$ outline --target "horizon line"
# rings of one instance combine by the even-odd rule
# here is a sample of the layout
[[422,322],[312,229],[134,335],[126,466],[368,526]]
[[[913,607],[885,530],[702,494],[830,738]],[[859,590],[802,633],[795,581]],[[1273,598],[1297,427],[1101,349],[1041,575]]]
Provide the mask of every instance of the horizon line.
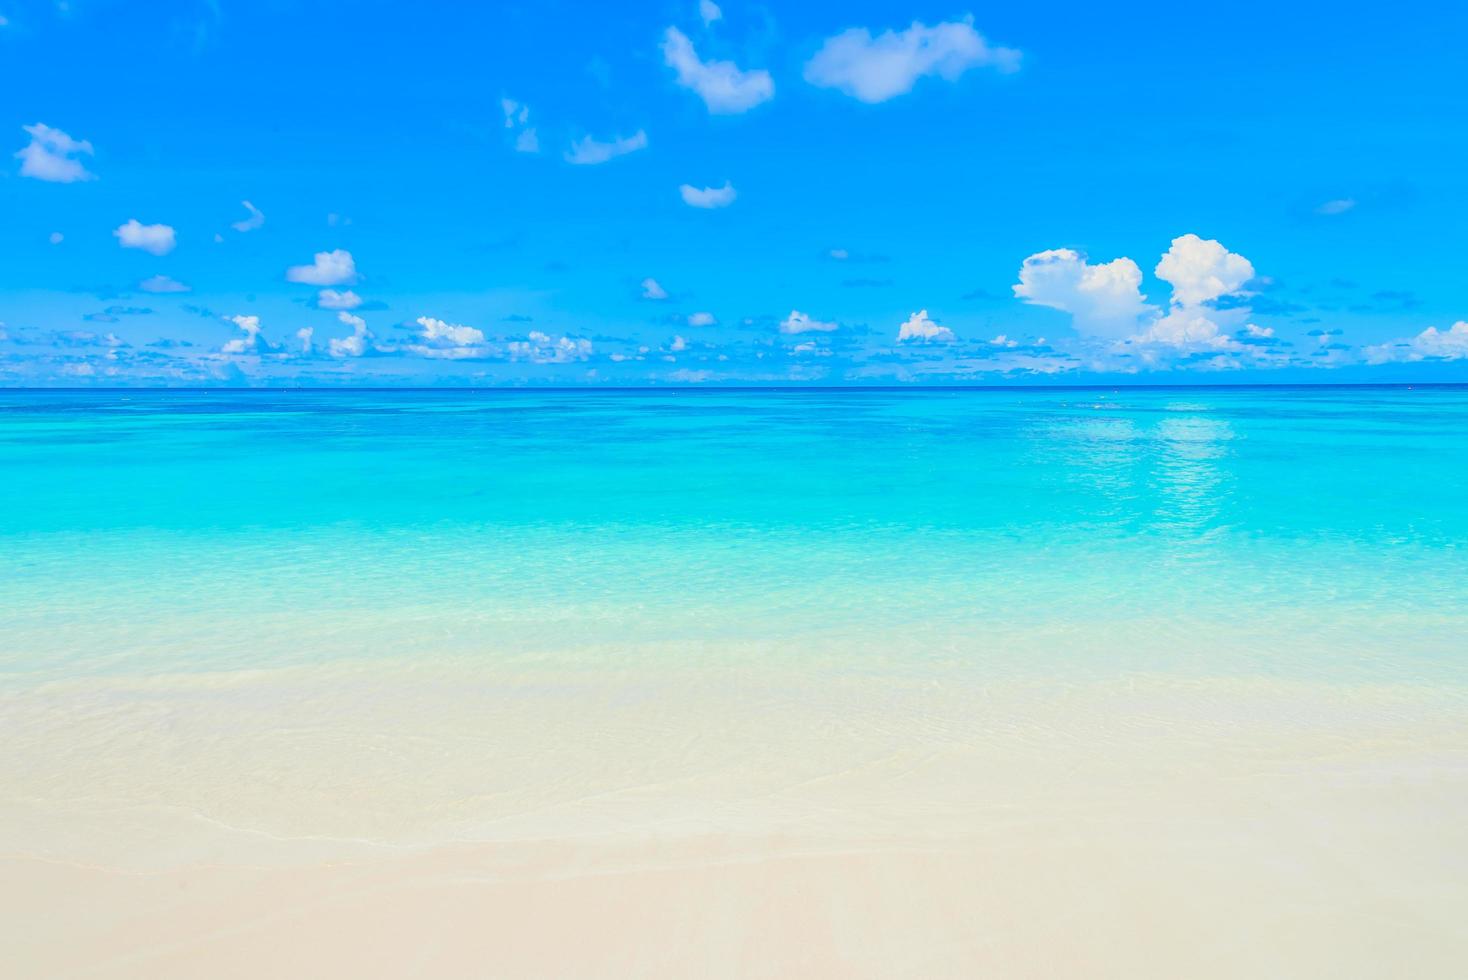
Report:
[[1252,389],[1279,388],[1364,389],[1468,388],[1466,381],[1350,382],[1258,382],[1207,383],[1203,382],[969,385],[949,384],[910,384],[834,385],[794,384],[618,385],[344,385],[178,386],[156,385],[118,386],[0,386],[0,393],[63,392],[227,392],[250,393],[466,392],[627,392],[788,391],[982,391],[1083,390]]

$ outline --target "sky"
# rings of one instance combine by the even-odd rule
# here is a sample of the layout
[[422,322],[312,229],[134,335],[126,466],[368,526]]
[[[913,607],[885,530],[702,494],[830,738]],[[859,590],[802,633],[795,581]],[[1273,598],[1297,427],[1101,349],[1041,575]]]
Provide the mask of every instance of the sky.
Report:
[[1226,5],[1049,3],[974,6],[905,2],[400,3],[383,0],[0,0],[0,386],[567,385],[1265,383],[1468,381],[1468,4],[1409,0],[1384,6],[1240,1]]

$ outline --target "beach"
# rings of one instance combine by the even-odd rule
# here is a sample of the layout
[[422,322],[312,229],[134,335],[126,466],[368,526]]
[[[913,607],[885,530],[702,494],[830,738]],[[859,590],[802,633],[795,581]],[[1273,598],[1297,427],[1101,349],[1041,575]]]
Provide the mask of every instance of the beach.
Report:
[[1451,976],[1468,953],[1460,923],[1468,909],[1468,673],[1460,644],[1468,624],[1465,389],[658,393],[3,393],[0,458],[4,463],[0,686],[0,933],[18,976],[174,976]]

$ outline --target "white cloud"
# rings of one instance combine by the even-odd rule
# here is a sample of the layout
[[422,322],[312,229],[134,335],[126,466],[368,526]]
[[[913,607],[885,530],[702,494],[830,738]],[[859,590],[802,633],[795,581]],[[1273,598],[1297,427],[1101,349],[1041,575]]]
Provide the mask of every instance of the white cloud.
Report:
[[332,251],[315,253],[312,264],[292,266],[287,269],[285,276],[287,281],[317,286],[332,286],[352,283],[358,279],[353,258],[349,251],[337,249]]
[[245,200],[240,203],[249,213],[248,217],[236,222],[232,223],[231,227],[238,232],[245,233],[262,227],[265,222],[265,215],[249,201]]
[[676,334],[669,348],[673,352],[680,352],[686,350],[688,345],[686,339]]
[[720,7],[712,0],[699,0],[698,8],[701,20],[706,27],[721,19],[722,19],[722,12]]
[[804,78],[813,85],[837,89],[866,103],[879,103],[910,91],[918,78],[934,74],[952,82],[972,67],[988,66],[1004,72],[1017,70],[1022,55],[1015,49],[992,46],[974,29],[970,18],[940,24],[930,27],[916,21],[901,33],[888,30],[874,38],[866,28],[852,28],[827,39],[805,67]]
[[1411,339],[1372,346],[1365,349],[1365,355],[1369,363],[1377,364],[1395,361],[1412,362],[1427,360],[1456,360],[1468,358],[1468,321],[1458,321],[1445,330],[1430,326]]
[[115,229],[113,233],[123,247],[143,250],[157,256],[161,256],[173,250],[176,246],[175,232],[173,228],[162,224],[144,225],[134,218]]
[[232,316],[227,319],[245,333],[245,336],[227,341],[221,348],[221,353],[232,354],[246,354],[256,352],[268,346],[260,335],[260,323],[259,316]]
[[951,330],[938,324],[929,318],[925,309],[911,315],[908,320],[900,325],[897,340],[901,342],[915,341],[926,342],[952,342],[957,339]]
[[587,339],[566,337],[553,338],[541,331],[531,331],[526,341],[513,341],[508,344],[509,356],[514,360],[527,360],[537,363],[562,363],[570,361],[586,360],[591,354],[593,344]]
[[190,291],[190,287],[167,276],[159,274],[148,278],[138,284],[138,288],[148,293],[181,293]]
[[1243,256],[1230,252],[1216,240],[1205,240],[1194,234],[1187,234],[1175,239],[1154,270],[1156,277],[1173,285],[1173,304],[1185,306],[1195,306],[1239,291],[1254,275],[1253,265]]
[[732,184],[726,181],[721,187],[716,188],[712,187],[698,188],[688,184],[681,185],[679,189],[683,201],[690,206],[707,209],[726,207],[734,201],[737,194]]
[[32,137],[30,143],[13,155],[21,160],[20,175],[50,182],[66,183],[96,179],[96,175],[88,171],[76,157],[81,154],[94,155],[92,144],[85,140],[75,140],[62,131],[40,123],[21,127]]
[[60,245],[64,239],[64,235],[58,231],[56,232],[52,232],[48,237],[48,242],[52,245]]
[[695,92],[702,98],[712,114],[735,114],[744,112],[772,98],[774,94],[774,84],[769,72],[762,69],[743,71],[730,61],[701,61],[689,38],[674,27],[667,27],[662,47],[666,64],[676,71],[678,84]]
[[[1219,314],[1205,307],[1179,305],[1174,307],[1165,315],[1153,322],[1145,331],[1133,338],[1141,342],[1167,345],[1182,348],[1213,348],[1224,349],[1238,346],[1236,342],[1224,334],[1223,328],[1218,321]],[[1231,317],[1237,317],[1239,311],[1229,311]]]
[[305,326],[296,331],[296,337],[301,341],[302,347],[302,352],[308,354],[312,352],[313,343],[314,329],[309,326]]
[[1142,271],[1131,259],[1123,257],[1104,264],[1091,265],[1085,256],[1071,249],[1052,249],[1029,256],[1022,264],[1014,294],[1029,304],[1057,309],[1072,314],[1077,331],[1118,338],[1135,334],[1142,316],[1156,315],[1155,308],[1146,303],[1140,291]]
[[827,332],[837,330],[839,325],[834,322],[815,320],[808,315],[796,310],[792,310],[788,317],[781,321],[779,325],[780,332],[787,334],[797,334],[814,331]]
[[329,310],[351,310],[361,305],[363,301],[360,296],[350,289],[342,291],[327,288],[319,291],[316,304],[319,308]]
[[668,293],[654,278],[648,277],[643,280],[641,284],[642,292],[642,298],[647,300],[660,301],[668,298]]
[[715,317],[710,313],[705,311],[700,311],[692,314],[687,317],[687,322],[690,327],[702,327],[714,325],[717,322]]
[[540,148],[537,133],[534,128],[528,128],[518,133],[514,146],[516,152],[529,153],[538,153]]
[[829,256],[833,259],[839,261],[845,261],[850,258],[850,254],[848,250],[843,248],[834,248],[829,251]]
[[154,255],[168,255],[178,243],[173,236],[173,229],[165,224],[143,224],[134,218],[123,224],[119,224],[113,232],[118,244],[126,248],[137,248]]
[[1125,257],[1095,266],[1075,250],[1059,249],[1038,253],[1024,260],[1014,294],[1029,303],[1070,312],[1077,332],[1103,338],[1187,349],[1236,349],[1242,346],[1229,335],[1236,329],[1244,329],[1251,310],[1242,302],[1221,309],[1214,300],[1247,295],[1246,286],[1256,276],[1251,262],[1214,241],[1190,233],[1175,239],[1154,270],[1158,278],[1172,286],[1172,296],[1166,312],[1147,302],[1140,289],[1141,273],[1136,263]]
[[646,147],[648,143],[646,132],[640,129],[630,137],[612,139],[611,141],[600,141],[589,135],[573,142],[565,157],[568,162],[578,165],[594,165],[604,163],[614,158],[631,153]]
[[1315,208],[1317,215],[1332,216],[1343,214],[1355,208],[1357,202],[1350,198],[1328,200]]
[[353,328],[353,334],[345,338],[331,338],[328,342],[329,353],[335,357],[361,357],[365,351],[367,339],[371,336],[366,323],[362,318],[342,310],[338,315],[339,322]]
[[424,341],[430,344],[458,346],[462,347],[480,344],[485,340],[482,330],[468,326],[448,323],[440,319],[424,316],[417,318],[416,322],[422,329],[421,336]]

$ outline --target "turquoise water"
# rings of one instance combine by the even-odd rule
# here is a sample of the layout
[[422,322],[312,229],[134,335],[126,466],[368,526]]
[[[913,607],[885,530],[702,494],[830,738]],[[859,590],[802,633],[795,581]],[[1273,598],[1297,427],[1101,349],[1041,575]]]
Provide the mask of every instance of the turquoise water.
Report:
[[936,665],[971,676],[1144,671],[1460,684],[1468,675],[1468,387],[1419,387],[772,391],[0,392],[0,673],[17,684],[76,676],[231,670],[333,661],[450,657],[511,665],[555,651],[577,650],[590,669],[729,658],[892,673]]

